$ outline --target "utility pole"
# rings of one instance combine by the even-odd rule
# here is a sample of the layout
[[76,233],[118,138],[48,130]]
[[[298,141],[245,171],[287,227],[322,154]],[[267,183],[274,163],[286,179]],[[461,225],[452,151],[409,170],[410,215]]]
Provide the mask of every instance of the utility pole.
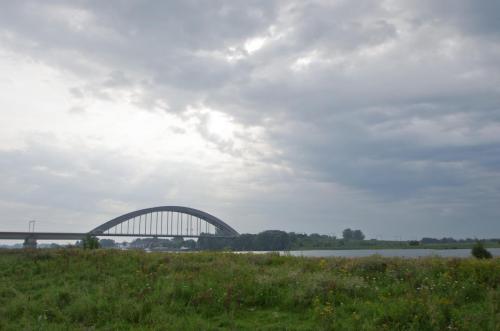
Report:
[[[37,247],[37,243],[36,239],[32,236],[25,238],[23,245],[24,248],[29,248],[33,249]],[[28,232],[30,233],[34,233],[35,231],[35,225],[36,221],[34,220],[32,220],[28,222]]]
[[28,232],[35,232],[35,225],[36,221],[34,220],[30,220],[28,223],[28,228],[29,226]]

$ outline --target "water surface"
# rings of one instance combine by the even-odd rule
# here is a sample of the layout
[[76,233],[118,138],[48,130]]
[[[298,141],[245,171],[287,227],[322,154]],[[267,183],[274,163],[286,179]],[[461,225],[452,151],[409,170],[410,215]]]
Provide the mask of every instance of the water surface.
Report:
[[[299,251],[281,252],[281,254],[288,254],[295,256],[318,257],[364,257],[377,254],[386,257],[404,257],[413,258],[430,256],[453,257],[471,257],[471,249],[364,249],[362,250],[307,250]],[[487,248],[494,256],[500,256],[500,248]]]

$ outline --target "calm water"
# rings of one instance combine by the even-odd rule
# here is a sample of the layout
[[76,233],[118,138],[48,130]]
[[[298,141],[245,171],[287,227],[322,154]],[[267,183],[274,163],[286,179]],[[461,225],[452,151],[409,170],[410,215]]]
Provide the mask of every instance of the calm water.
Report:
[[[281,254],[289,254],[295,256],[318,257],[364,257],[376,254],[387,257],[404,257],[413,258],[429,256],[456,257],[470,257],[471,249],[444,249],[440,250],[436,249],[379,249],[375,250],[371,249],[365,250],[311,250],[299,251],[281,252]],[[500,248],[490,248],[488,249],[492,254],[494,256],[500,256]],[[262,252],[254,252],[257,253],[264,253]]]

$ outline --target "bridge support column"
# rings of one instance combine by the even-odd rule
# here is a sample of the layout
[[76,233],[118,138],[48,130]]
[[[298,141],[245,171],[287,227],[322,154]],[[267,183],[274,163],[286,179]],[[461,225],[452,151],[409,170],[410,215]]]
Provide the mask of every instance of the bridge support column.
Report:
[[27,237],[24,242],[23,244],[23,248],[27,248],[36,249],[37,247],[37,242],[35,238],[31,237]]

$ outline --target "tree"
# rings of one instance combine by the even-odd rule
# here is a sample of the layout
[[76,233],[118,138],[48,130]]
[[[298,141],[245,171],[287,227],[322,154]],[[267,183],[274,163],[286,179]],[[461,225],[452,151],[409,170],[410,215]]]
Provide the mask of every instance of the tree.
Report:
[[87,234],[85,238],[82,240],[82,244],[84,249],[96,249],[100,247],[99,240],[98,238],[89,234]]
[[345,240],[364,240],[365,236],[362,232],[361,230],[353,230],[349,228],[346,228],[342,233],[344,241]]
[[349,240],[353,239],[353,232],[350,228],[346,228],[348,229],[343,230],[342,235],[343,235],[343,239],[345,240]]
[[100,247],[105,248],[112,248],[116,247],[116,244],[114,240],[110,239],[102,239],[98,241],[100,242],[99,243]]
[[477,241],[475,245],[473,247],[471,251],[472,255],[475,257],[479,259],[487,259],[492,258],[492,254],[486,249],[480,241]]
[[288,250],[290,246],[290,241],[287,233],[283,231],[277,230],[268,230],[257,234],[255,242],[256,246],[256,250],[265,250],[269,251],[282,250]]
[[352,238],[355,240],[364,240],[365,236],[362,232],[361,230],[354,230],[352,234]]

